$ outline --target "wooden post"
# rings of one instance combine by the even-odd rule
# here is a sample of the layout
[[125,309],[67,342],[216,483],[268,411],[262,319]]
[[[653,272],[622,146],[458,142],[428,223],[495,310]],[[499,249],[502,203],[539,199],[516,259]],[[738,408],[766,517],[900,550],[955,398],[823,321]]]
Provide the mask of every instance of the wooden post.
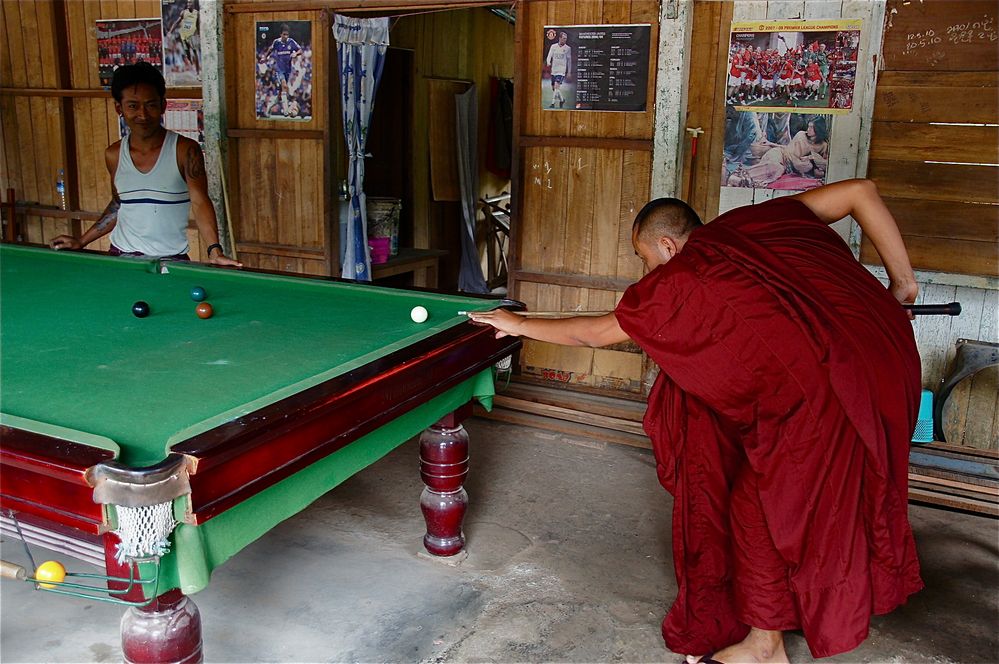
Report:
[[15,188],[7,188],[7,198],[3,202],[2,206],[6,213],[7,223],[4,229],[3,236],[3,240],[7,242],[17,242],[16,203]]

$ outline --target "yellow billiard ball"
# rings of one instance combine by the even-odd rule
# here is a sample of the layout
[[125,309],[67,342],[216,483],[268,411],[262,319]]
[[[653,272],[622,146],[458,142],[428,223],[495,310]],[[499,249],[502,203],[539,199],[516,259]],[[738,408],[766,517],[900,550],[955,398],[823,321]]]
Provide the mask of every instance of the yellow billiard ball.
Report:
[[[35,578],[40,581],[44,581],[63,582],[66,576],[66,570],[64,566],[57,561],[47,561],[39,565],[35,572]],[[50,583],[40,583],[41,588],[54,588],[55,586]]]

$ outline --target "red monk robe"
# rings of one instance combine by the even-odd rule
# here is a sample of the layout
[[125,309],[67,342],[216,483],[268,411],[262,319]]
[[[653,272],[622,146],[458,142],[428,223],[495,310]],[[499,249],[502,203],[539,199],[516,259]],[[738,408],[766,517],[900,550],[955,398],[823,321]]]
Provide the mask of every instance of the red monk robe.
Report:
[[708,653],[744,639],[750,626],[775,630],[802,629],[813,655],[820,658],[853,649],[867,637],[870,615],[890,612],[923,586],[907,513],[907,451],[916,418],[920,387],[920,364],[909,319],[890,292],[857,262],[839,236],[798,200],[780,199],[734,210],[692,232],[681,252],[628,289],[615,312],[620,326],[662,369],[650,395],[644,426],[653,443],[660,481],[674,496],[673,543],[678,595],[662,626],[667,647],[678,653]]

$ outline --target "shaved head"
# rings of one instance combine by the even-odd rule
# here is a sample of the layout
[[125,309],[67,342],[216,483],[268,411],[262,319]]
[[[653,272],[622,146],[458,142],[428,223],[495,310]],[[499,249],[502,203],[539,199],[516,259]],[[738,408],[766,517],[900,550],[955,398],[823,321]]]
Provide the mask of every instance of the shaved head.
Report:
[[685,202],[675,198],[658,198],[647,203],[638,213],[633,224],[633,234],[638,238],[646,242],[653,243],[664,236],[677,240],[684,241],[691,232],[702,225],[700,218],[694,210]]

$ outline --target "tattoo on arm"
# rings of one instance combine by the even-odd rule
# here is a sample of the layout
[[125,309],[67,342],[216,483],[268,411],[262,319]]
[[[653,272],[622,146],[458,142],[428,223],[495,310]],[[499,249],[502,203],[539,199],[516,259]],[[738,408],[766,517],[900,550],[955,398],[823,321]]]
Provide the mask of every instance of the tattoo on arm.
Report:
[[96,222],[94,227],[99,230],[103,230],[113,223],[117,218],[117,214],[120,207],[120,201],[115,197],[108,205],[99,220]]
[[187,156],[187,172],[188,176],[195,179],[199,179],[205,176],[205,165],[203,156],[200,149],[197,145],[193,145],[188,149]]

